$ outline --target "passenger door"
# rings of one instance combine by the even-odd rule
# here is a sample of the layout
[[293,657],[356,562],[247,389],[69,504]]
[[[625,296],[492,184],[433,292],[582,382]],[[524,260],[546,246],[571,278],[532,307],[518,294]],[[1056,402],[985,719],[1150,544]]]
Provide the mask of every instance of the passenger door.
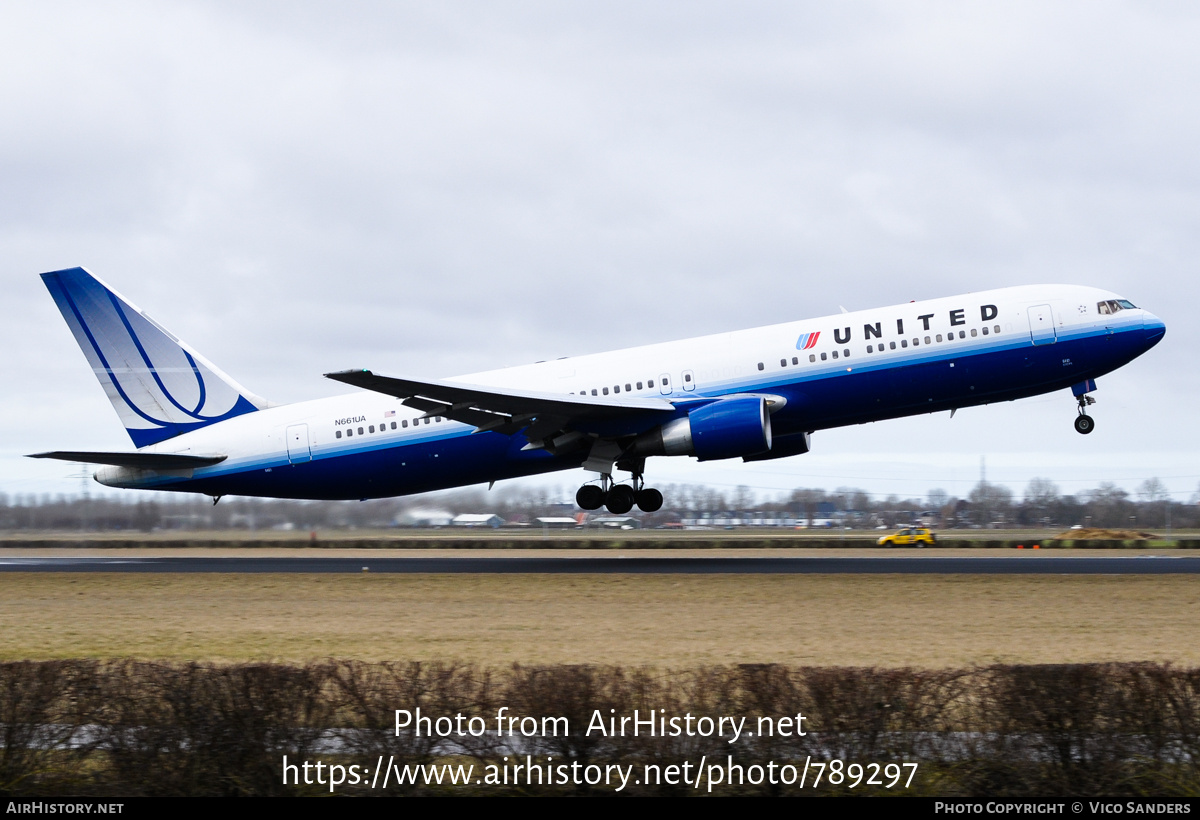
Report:
[[1028,307],[1028,319],[1030,327],[1031,339],[1034,346],[1056,343],[1056,331],[1052,309],[1050,305],[1045,304]]
[[307,424],[298,424],[287,427],[286,436],[289,462],[293,464],[311,461],[311,454]]

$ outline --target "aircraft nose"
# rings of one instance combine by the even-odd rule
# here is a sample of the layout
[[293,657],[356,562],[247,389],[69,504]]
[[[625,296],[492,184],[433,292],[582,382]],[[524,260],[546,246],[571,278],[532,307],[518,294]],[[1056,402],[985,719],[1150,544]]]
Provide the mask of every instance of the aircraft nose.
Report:
[[1165,334],[1165,323],[1156,316],[1147,312],[1143,317],[1143,328],[1148,347],[1156,344],[1162,339]]

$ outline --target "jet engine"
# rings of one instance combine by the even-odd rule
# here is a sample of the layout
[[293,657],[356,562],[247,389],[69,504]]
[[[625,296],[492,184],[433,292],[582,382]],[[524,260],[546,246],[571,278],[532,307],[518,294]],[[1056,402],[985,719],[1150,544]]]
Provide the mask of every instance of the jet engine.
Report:
[[691,411],[686,417],[674,420],[638,437],[628,455],[642,456],[663,455],[692,455],[703,461],[751,456],[769,452],[772,446],[771,424],[766,400],[759,396],[741,396],[716,401]]

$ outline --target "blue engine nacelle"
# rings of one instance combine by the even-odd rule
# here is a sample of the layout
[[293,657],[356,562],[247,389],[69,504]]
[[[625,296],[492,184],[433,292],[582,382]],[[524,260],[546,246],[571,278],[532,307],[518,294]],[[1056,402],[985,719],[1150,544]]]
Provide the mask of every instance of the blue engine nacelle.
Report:
[[764,399],[757,397],[744,397],[718,401],[691,412],[687,418],[690,428],[694,453],[699,460],[713,460],[745,456],[770,451],[772,444],[770,418]]
[[772,446],[771,424],[766,400],[758,396],[740,396],[716,401],[691,411],[688,416],[672,421],[653,431],[640,436],[631,449],[632,455],[692,455],[701,460],[713,460],[748,456],[769,452]]

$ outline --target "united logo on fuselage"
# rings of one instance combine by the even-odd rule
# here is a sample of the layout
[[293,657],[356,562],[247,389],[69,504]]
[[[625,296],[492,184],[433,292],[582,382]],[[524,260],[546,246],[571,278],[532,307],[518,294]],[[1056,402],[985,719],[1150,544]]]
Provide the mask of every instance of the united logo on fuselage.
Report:
[[[891,332],[884,321],[863,324],[863,338],[868,341],[883,338],[886,331]],[[799,350],[808,350],[816,346],[820,335],[820,331],[800,335],[795,346]],[[947,311],[950,329],[967,325],[966,308]],[[848,326],[843,328],[834,327],[832,331],[834,342],[839,345],[849,343],[852,338],[852,328]],[[982,322],[993,321],[999,313],[997,305],[987,304],[979,306],[980,318]],[[930,332],[936,313],[918,315],[915,320],[921,323],[921,331]],[[895,336],[905,336],[905,318],[896,318],[895,323]],[[910,332],[915,332],[910,324]]]
[[813,348],[817,343],[820,333],[819,331],[817,332],[801,334],[797,341],[796,346],[796,350],[807,350]]

